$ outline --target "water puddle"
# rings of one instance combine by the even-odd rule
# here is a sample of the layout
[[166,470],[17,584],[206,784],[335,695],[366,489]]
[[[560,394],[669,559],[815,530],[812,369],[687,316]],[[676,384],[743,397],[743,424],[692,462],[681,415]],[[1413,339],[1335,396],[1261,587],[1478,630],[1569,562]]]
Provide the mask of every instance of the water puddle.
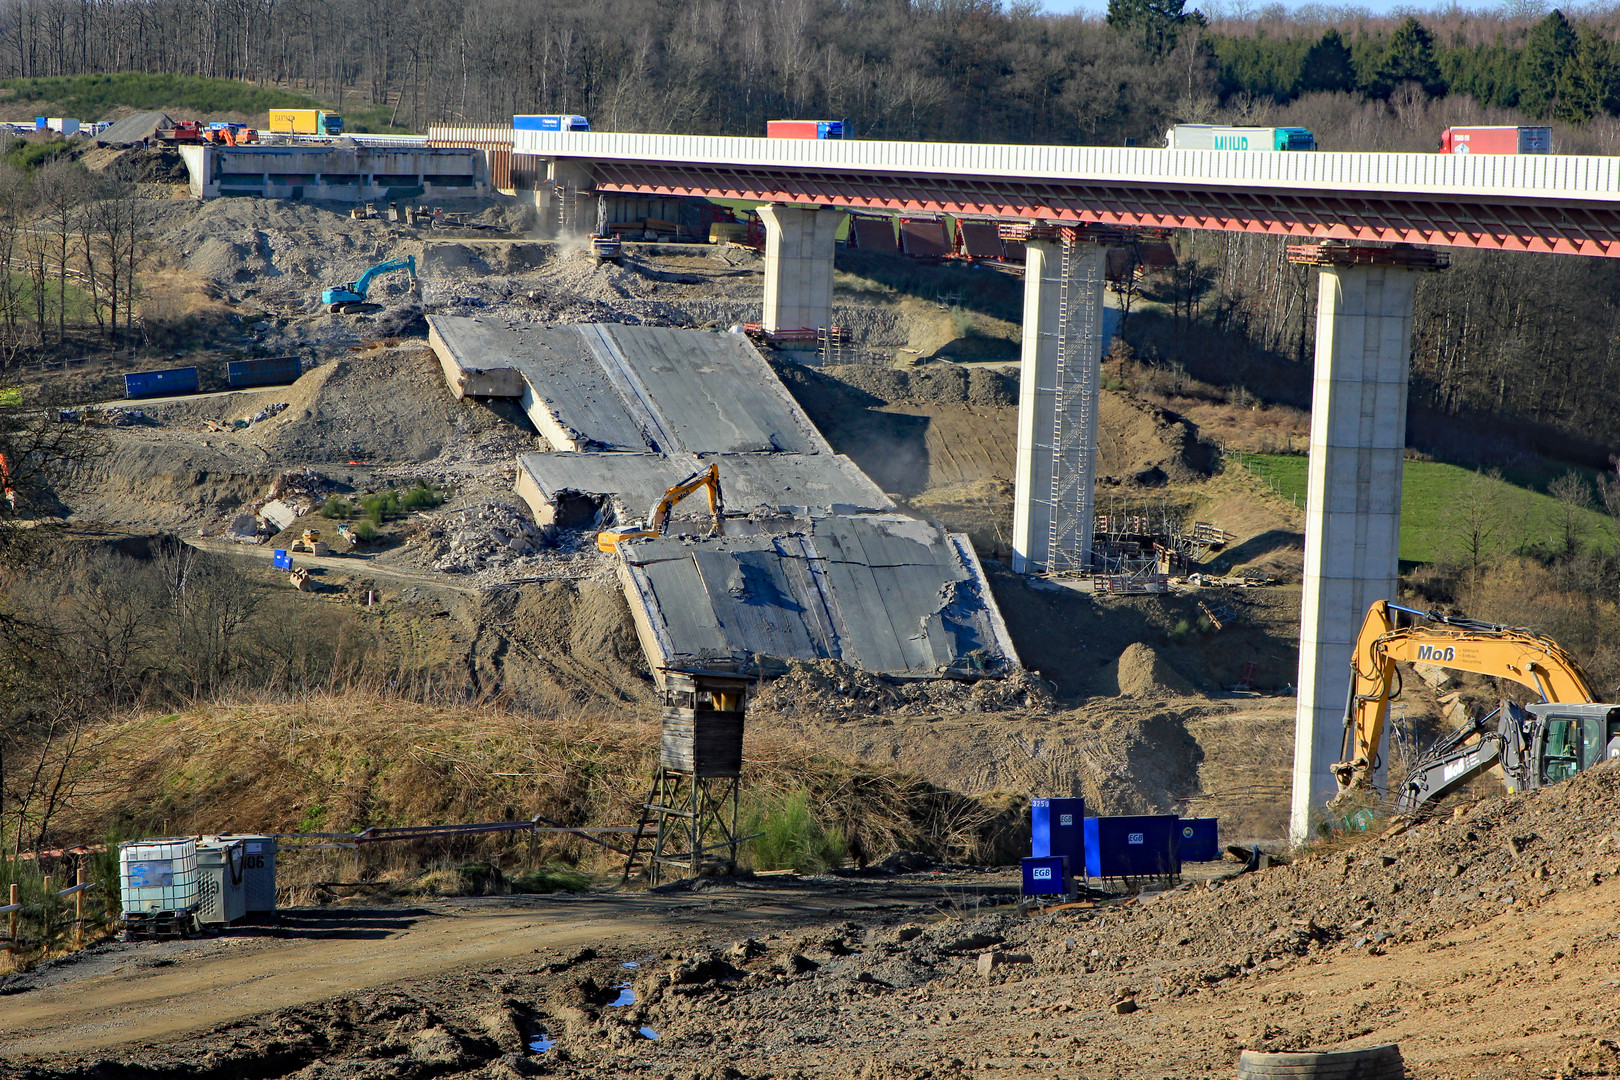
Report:
[[615,985],[614,989],[618,990],[618,997],[613,1001],[609,1003],[609,1007],[622,1007],[634,1004],[636,1000],[634,988],[628,981]]
[[639,1028],[640,1035],[649,1040],[656,1040],[660,1038],[659,1034],[655,1030],[649,1026],[644,1025]]
[[532,1052],[539,1053],[544,1053],[548,1051],[555,1045],[556,1041],[545,1032],[541,1032],[538,1036],[529,1042],[529,1048]]

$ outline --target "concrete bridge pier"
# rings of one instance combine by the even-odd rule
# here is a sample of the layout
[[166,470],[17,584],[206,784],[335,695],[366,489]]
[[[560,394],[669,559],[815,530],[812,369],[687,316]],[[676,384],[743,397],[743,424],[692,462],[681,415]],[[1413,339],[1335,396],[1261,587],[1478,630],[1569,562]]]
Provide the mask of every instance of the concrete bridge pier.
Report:
[[1304,840],[1337,788],[1328,766],[1340,760],[1353,644],[1371,602],[1396,597],[1411,323],[1416,276],[1410,265],[1324,265],[1320,274],[1309,460],[1291,826],[1292,839]]
[[1013,572],[1030,574],[1089,567],[1094,524],[1094,489],[1101,358],[1105,342],[1104,311],[1106,248],[1099,244],[1052,239],[1032,239],[1027,242],[1012,562]]
[[757,208],[766,232],[764,298],[762,323],[767,334],[813,332],[832,325],[833,271],[837,232],[848,215],[838,210],[767,205]]

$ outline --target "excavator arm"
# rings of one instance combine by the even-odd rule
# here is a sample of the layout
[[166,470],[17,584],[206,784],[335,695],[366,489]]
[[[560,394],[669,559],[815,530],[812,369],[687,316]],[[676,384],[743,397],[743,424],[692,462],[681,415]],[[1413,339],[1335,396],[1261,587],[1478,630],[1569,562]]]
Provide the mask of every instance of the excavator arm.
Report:
[[362,299],[366,299],[371,281],[378,275],[400,269],[405,269],[414,280],[416,273],[414,255],[400,259],[392,260],[369,268],[352,285],[352,291]]
[[1346,712],[1342,760],[1331,767],[1342,793],[1371,786],[1391,699],[1399,683],[1396,662],[1423,663],[1511,680],[1536,691],[1545,702],[1594,702],[1589,679],[1576,661],[1552,640],[1528,630],[1402,607],[1380,600],[1370,607],[1352,653],[1352,677]]
[[718,523],[723,513],[723,498],[719,480],[718,464],[711,464],[707,469],[696,473],[668,489],[653,506],[646,519],[649,527],[661,535],[666,531],[668,520],[675,507],[686,498],[700,490],[706,490],[709,509],[712,518]]
[[598,550],[609,553],[616,552],[620,543],[630,540],[662,536],[667,532],[669,519],[675,507],[700,489],[706,491],[709,509],[713,519],[712,534],[719,534],[723,526],[724,503],[717,464],[711,464],[708,468],[695,473],[670,488],[654,503],[645,521],[601,531],[597,536]]

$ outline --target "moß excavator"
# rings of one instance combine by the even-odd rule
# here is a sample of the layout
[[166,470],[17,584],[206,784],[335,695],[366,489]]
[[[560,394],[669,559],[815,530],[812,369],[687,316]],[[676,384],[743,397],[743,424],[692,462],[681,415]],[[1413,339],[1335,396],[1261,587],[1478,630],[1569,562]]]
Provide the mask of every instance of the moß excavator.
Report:
[[321,303],[328,305],[332,313],[349,314],[372,307],[367,299],[371,282],[379,275],[397,270],[405,270],[410,274],[412,290],[419,288],[414,255],[399,259],[391,260],[369,268],[355,281],[324,290],[321,296]]
[[675,507],[686,498],[699,490],[706,490],[709,509],[713,522],[710,535],[717,535],[722,531],[724,506],[717,464],[711,464],[708,468],[694,473],[679,483],[669,488],[652,507],[645,520],[597,532],[597,546],[600,551],[610,553],[616,552],[620,544],[632,540],[662,536],[667,533],[670,517]]
[[1417,610],[1378,600],[1369,610],[1352,654],[1352,683],[1346,709],[1343,761],[1331,766],[1342,796],[1371,788],[1391,698],[1399,695],[1398,661],[1427,664],[1511,680],[1537,691],[1543,701],[1523,706],[1504,700],[1496,710],[1445,737],[1412,764],[1396,800],[1397,809],[1412,812],[1500,764],[1509,792],[1533,790],[1565,779],[1604,760],[1620,756],[1620,706],[1598,702],[1579,663],[1551,639],[1529,630]]

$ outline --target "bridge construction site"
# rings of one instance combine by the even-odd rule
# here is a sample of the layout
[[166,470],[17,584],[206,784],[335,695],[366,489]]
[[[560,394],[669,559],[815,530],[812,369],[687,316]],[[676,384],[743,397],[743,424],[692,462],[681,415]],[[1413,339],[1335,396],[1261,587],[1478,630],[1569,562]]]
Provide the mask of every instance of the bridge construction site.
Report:
[[[1595,259],[1620,257],[1620,159],[1532,153],[1366,154],[960,144],[595,132],[579,117],[514,117],[511,125],[433,127],[426,136],[184,145],[185,198],[153,199],[152,244],[173,251],[147,288],[193,336],[163,355],[22,371],[18,391],[50,429],[97,439],[94,459],[47,513],[94,583],[146,573],[245,601],[232,630],[288,673],[352,660],[330,691],[146,712],[138,699],[96,736],[108,751],[61,807],[32,861],[116,866],[126,939],[23,965],[19,920],[53,910],[52,890],[13,902],[0,1011],[0,1075],[512,1076],[985,1077],[1021,1068],[1052,1076],[1620,1076],[1607,979],[1620,956],[1603,920],[1620,882],[1614,827],[1620,705],[1547,630],[1476,621],[1424,602],[1402,530],[1414,309],[1421,282],[1448,281],[1456,251]],[[1172,350],[1199,346],[1171,285],[1204,234],[1267,238],[1315,296],[1308,406],[1287,404],[1260,380],[1221,391]],[[250,843],[276,855],[264,907],[226,911]],[[175,925],[130,904],[199,888]],[[1261,476],[1299,450],[1297,491]],[[82,914],[72,931],[93,938],[119,921]],[[1491,1014],[1489,1045],[1461,1044]]]

